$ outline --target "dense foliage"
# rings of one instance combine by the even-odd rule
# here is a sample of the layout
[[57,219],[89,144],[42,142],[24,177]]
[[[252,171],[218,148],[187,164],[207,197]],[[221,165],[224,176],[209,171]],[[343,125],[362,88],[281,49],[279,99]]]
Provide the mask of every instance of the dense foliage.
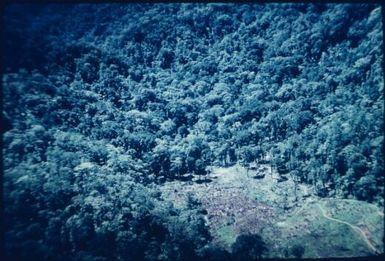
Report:
[[[176,209],[171,203],[163,201],[156,189],[157,184],[170,180],[185,180],[194,175],[206,175],[210,166],[227,166],[238,162],[246,165],[267,160],[283,175],[292,175],[297,181],[313,184],[321,196],[354,197],[361,200],[382,204],[384,180],[383,158],[383,44],[381,8],[375,5],[337,4],[267,4],[263,5],[199,4],[128,4],[83,5],[12,5],[5,8],[3,98],[3,116],[10,128],[3,135],[6,250],[10,258],[52,260],[59,252],[62,260],[195,260],[231,256],[226,251],[209,246],[210,237],[199,202],[188,202],[185,209]],[[256,234],[239,238],[233,248],[236,258],[257,259],[266,249]],[[301,249],[294,249],[295,256],[302,255]],[[251,245],[248,252],[244,250],[246,244]]]

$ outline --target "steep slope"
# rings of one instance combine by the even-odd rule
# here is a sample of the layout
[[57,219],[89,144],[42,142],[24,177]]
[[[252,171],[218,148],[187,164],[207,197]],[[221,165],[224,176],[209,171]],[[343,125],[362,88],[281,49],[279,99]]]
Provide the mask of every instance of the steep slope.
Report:
[[[303,202],[293,200],[303,195],[357,200],[383,207],[384,175],[383,135],[383,39],[381,6],[369,4],[137,4],[10,4],[4,10],[2,90],[3,162],[5,236],[7,259],[52,260],[59,251],[64,260],[215,260],[216,256],[245,260],[269,255],[284,256],[284,250],[275,248],[272,235],[261,228],[271,222],[274,235],[274,220]],[[332,226],[352,235],[354,243],[342,241],[337,244],[349,247],[335,255],[372,253],[355,229],[343,222],[371,232],[378,224],[377,216],[362,222],[368,228],[361,228],[356,219],[324,205],[325,213],[311,205],[307,212],[317,216],[320,225],[311,230],[327,238]],[[201,204],[192,198],[177,205],[163,199],[159,190],[165,183],[188,188],[183,181],[210,186],[209,175],[222,174],[212,202],[220,204],[211,206],[208,195],[200,197]],[[263,164],[272,171],[251,183],[241,171],[232,171],[231,166],[251,168]],[[212,245],[219,232],[232,247],[233,255]],[[293,253],[308,256],[324,255],[330,245],[324,244],[325,249],[302,250],[298,245]],[[208,220],[219,228],[210,235],[204,212],[210,209],[215,217]],[[264,239],[256,235],[235,237],[248,230],[265,236],[270,250],[263,246]],[[249,218],[255,208],[262,211],[258,223]],[[292,239],[296,234],[308,239],[300,230],[285,231]],[[377,237],[367,236],[369,242],[378,250]],[[220,190],[235,185],[232,197]],[[248,206],[244,211],[236,212],[240,203]],[[226,218],[228,225],[222,225],[222,216],[231,212]],[[221,212],[220,205],[225,205],[229,212]]]

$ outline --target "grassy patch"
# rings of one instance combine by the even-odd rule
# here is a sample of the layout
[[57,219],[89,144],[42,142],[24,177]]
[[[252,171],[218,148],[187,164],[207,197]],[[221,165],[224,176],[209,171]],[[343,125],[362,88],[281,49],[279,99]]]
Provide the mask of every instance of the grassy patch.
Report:
[[215,231],[215,233],[219,238],[219,239],[227,245],[227,247],[229,247],[236,241],[237,235],[236,233],[231,225],[224,225]]
[[[304,247],[304,252],[303,257],[307,258],[326,257],[343,257],[364,256],[372,254],[371,250],[362,238],[362,235],[348,225],[326,218],[318,205],[325,209],[326,213],[332,212],[334,208],[340,204],[340,200],[336,200],[331,204],[327,204],[322,201],[306,205],[302,211],[290,217],[282,218],[286,221],[278,223],[276,228],[265,229],[263,236],[278,245],[271,254],[274,257],[292,257],[290,250],[293,246],[298,245]],[[355,204],[356,209],[360,207],[360,205]],[[348,208],[346,208],[347,214],[349,214]],[[280,231],[279,237],[277,231]]]
[[260,234],[268,246],[269,252],[266,257],[273,258],[279,258],[294,257],[293,247],[298,246],[304,247],[303,258],[332,257],[342,257],[363,256],[373,254],[362,234],[350,226],[340,222],[346,222],[361,229],[372,245],[382,253],[384,248],[382,242],[384,225],[382,211],[375,205],[355,200],[329,199],[322,199],[312,195],[305,197],[301,197],[309,187],[305,185],[299,186],[298,201],[294,201],[293,190],[294,186],[291,178],[284,182],[277,182],[275,173],[267,173],[263,179],[252,179],[253,172],[247,173],[243,167],[234,166],[229,168],[217,168],[212,174],[213,182],[203,185],[176,182],[166,184],[163,188],[164,196],[179,206],[187,196],[187,193],[191,193],[202,201],[202,205],[208,212],[209,225],[216,242],[229,249],[240,234],[254,233]]

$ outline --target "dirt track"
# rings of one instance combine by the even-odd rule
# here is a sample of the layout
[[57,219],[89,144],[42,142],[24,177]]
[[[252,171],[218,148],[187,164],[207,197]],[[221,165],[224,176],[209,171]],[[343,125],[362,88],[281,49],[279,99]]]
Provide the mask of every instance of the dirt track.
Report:
[[364,232],[358,227],[354,225],[344,221],[331,217],[326,213],[325,209],[322,208],[320,204],[317,204],[322,213],[325,218],[333,221],[348,225],[350,227],[355,231],[360,234],[363,239],[367,245],[375,255],[381,253],[372,245]]

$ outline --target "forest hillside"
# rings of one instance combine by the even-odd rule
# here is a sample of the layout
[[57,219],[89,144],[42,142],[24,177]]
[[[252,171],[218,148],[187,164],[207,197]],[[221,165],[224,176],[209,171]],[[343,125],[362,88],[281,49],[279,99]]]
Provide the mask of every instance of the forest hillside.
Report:
[[[264,178],[267,172],[295,187],[307,187],[326,209],[329,199],[352,200],[368,209],[382,209],[384,205],[384,101],[382,8],[378,5],[364,4],[83,4],[7,5],[3,11],[4,26],[2,64],[3,190],[6,260],[241,260],[245,261],[263,257],[317,256],[297,246],[285,256],[283,248],[269,255],[269,240],[260,236],[278,237],[273,230],[255,233],[244,231],[230,241],[233,245],[227,248],[218,244],[207,220],[207,205],[199,194],[186,194],[185,204],[179,204],[174,197],[165,195],[170,184],[175,184],[176,190],[192,184],[209,185],[216,170],[236,166],[252,171],[262,165],[266,166],[253,180]],[[331,215],[314,205],[311,209],[331,222]],[[262,199],[263,188],[253,194],[252,200]],[[363,242],[362,249],[374,244]],[[283,216],[287,207],[281,204]]]

